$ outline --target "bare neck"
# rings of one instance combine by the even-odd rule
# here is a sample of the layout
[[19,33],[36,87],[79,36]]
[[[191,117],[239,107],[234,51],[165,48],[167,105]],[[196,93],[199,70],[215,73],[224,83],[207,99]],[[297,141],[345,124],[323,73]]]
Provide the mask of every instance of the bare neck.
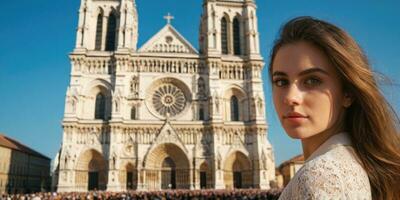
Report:
[[332,136],[341,132],[344,130],[342,124],[340,124],[340,125],[317,134],[311,137],[305,138],[301,140],[302,144],[303,152],[305,160],[306,160],[326,141]]

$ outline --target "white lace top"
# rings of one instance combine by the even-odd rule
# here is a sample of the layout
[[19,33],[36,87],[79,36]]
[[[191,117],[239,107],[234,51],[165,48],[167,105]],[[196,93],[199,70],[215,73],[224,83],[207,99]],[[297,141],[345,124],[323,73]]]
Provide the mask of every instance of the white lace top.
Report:
[[279,199],[280,200],[307,199],[372,199],[371,193],[371,189],[368,177],[351,145],[350,137],[345,133],[340,133],[331,137],[325,142],[306,160],[304,165],[296,174],[284,190]]

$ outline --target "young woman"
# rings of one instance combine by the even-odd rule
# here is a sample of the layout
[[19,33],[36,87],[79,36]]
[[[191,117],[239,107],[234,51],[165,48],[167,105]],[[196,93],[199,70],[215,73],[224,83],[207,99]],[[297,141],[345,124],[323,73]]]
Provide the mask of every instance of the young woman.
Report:
[[272,51],[269,71],[272,82],[274,104],[282,125],[289,136],[301,140],[306,162],[283,191],[280,199],[400,199],[400,150],[399,119],[378,88],[374,75],[362,50],[354,40],[344,31],[329,23],[309,17],[299,17],[288,22],[282,29]]

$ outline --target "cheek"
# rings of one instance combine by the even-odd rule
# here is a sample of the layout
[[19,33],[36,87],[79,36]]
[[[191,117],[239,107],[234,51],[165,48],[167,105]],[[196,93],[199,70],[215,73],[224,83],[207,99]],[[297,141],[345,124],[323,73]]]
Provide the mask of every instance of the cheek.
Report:
[[304,104],[305,104],[305,108],[311,117],[311,122],[315,125],[321,128],[329,128],[337,119],[339,113],[340,107],[338,104],[339,99],[335,99],[331,92],[327,91],[325,92],[318,92],[309,94],[305,99]]
[[281,114],[283,104],[282,95],[280,91],[276,89],[274,90],[273,91],[273,100],[275,109],[277,112],[280,117],[282,113]]

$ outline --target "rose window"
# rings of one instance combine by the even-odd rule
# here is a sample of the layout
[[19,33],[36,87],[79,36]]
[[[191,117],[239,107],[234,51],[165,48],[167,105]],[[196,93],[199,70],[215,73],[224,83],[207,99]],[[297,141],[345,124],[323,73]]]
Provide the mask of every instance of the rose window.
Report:
[[152,96],[152,103],[155,110],[161,115],[166,117],[168,115],[171,117],[175,116],[182,112],[184,110],[186,103],[186,99],[184,94],[182,90],[172,84],[166,84],[157,88],[154,92]]

